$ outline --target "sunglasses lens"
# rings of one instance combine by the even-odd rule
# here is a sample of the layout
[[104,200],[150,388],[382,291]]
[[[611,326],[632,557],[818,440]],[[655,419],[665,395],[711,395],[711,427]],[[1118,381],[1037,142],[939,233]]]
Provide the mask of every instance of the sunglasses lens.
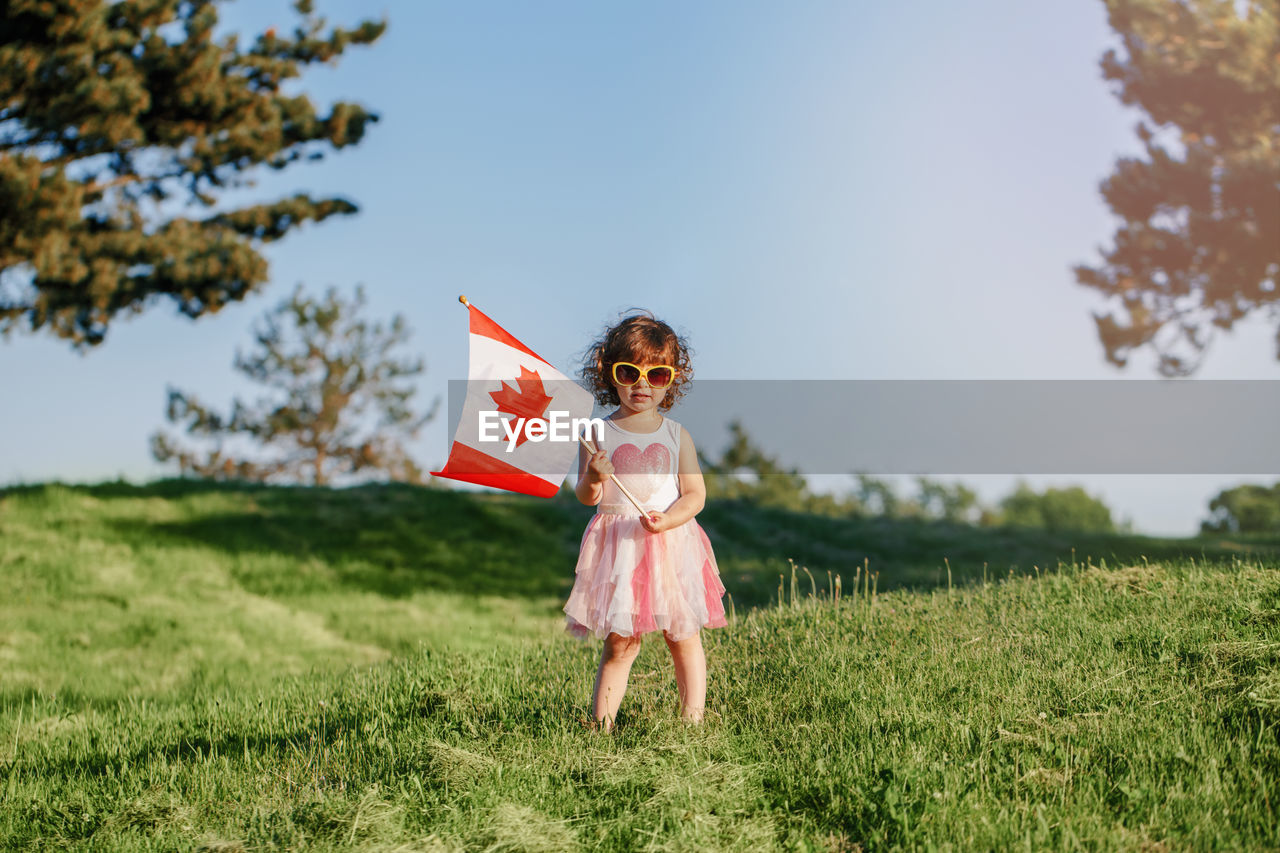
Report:
[[627,386],[634,384],[640,379],[640,371],[634,366],[627,364],[618,364],[614,366],[614,376],[618,383]]
[[671,368],[665,367],[651,368],[648,373],[647,380],[652,387],[659,388],[664,388],[671,384],[673,377],[673,372]]

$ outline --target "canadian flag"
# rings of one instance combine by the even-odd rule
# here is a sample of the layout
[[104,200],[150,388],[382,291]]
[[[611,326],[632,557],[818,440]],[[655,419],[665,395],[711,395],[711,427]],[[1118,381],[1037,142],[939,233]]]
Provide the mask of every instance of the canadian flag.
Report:
[[575,420],[580,427],[592,415],[594,397],[551,365],[466,300],[470,318],[470,348],[467,393],[448,459],[442,470],[430,472],[436,476],[542,497],[555,495],[578,455],[573,429]]

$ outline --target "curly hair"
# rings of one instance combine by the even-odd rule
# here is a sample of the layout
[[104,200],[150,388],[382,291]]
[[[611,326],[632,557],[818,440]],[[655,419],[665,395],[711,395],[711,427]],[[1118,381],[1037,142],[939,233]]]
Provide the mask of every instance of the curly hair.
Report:
[[668,410],[680,399],[692,377],[691,350],[686,340],[680,336],[666,323],[657,319],[648,311],[626,317],[608,329],[586,349],[580,375],[601,406],[620,405],[620,399],[610,378],[612,365],[620,361],[642,364],[667,364],[676,368],[676,375],[659,406],[662,411]]

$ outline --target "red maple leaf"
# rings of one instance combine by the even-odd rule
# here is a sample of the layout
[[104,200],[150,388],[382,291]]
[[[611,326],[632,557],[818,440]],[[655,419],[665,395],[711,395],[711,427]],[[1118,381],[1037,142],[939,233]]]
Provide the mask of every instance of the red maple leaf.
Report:
[[[553,398],[545,393],[543,383],[538,373],[521,366],[520,375],[516,381],[519,387],[519,391],[502,382],[500,391],[489,392],[499,412],[528,420],[532,418],[542,418]],[[517,447],[527,440],[526,432],[522,428],[515,443]]]

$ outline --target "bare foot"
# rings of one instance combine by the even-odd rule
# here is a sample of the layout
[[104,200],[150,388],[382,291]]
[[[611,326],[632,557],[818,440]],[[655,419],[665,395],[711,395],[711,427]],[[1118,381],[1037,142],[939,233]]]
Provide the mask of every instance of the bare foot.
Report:
[[609,717],[602,720],[594,720],[580,717],[579,722],[584,729],[605,733],[610,733],[613,728],[613,722]]

